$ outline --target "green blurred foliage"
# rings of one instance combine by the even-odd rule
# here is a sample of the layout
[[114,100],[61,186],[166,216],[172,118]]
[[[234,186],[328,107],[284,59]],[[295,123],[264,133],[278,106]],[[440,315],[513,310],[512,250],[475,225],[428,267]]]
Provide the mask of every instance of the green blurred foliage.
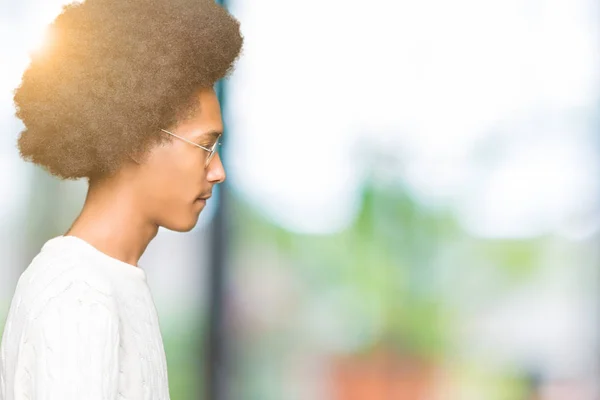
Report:
[[[331,318],[355,318],[354,326],[371,324],[374,328],[356,352],[367,352],[382,346],[426,358],[437,358],[443,356],[455,318],[456,310],[446,302],[447,290],[460,292],[462,287],[474,284],[468,280],[469,271],[481,267],[497,269],[505,282],[517,285],[535,277],[544,245],[544,239],[520,240],[495,240],[473,237],[463,230],[450,209],[427,207],[402,186],[390,187],[367,185],[363,189],[361,209],[354,222],[344,230],[330,235],[314,235],[289,232],[238,199],[234,205],[236,227],[234,240],[238,252],[250,248],[275,248],[286,264],[281,268],[294,268],[295,276],[304,281],[309,297],[321,297],[342,290],[356,301],[343,302],[346,308]],[[454,265],[461,264],[462,274],[442,274],[449,263]],[[356,306],[357,302],[361,304],[360,310]]]

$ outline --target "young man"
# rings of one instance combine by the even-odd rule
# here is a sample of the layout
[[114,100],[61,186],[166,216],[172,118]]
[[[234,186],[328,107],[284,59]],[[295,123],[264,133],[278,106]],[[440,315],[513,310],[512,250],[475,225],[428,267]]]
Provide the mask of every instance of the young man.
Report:
[[22,156],[64,179],[86,178],[90,185],[82,212],[66,233],[48,241],[19,279],[4,328],[0,350],[0,400],[169,399],[167,369],[159,322],[144,270],[136,264],[160,226],[177,231],[192,230],[215,185],[226,178],[217,150],[223,126],[214,84],[230,72],[243,44],[238,22],[212,0],[89,0],[66,7],[49,28],[49,45],[34,57],[14,95],[18,115],[26,127],[17,142]]

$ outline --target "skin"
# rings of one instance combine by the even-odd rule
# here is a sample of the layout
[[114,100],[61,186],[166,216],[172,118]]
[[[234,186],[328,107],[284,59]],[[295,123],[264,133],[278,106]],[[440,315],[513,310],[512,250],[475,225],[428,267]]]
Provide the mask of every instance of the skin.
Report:
[[[65,235],[79,237],[109,256],[135,266],[150,242],[156,235],[160,226],[178,232],[189,232],[196,224],[206,202],[197,199],[210,197],[214,186],[224,181],[226,176],[219,154],[215,154],[208,167],[204,166],[208,152],[170,135],[170,140],[153,148],[138,162],[128,161],[113,175],[99,179],[91,180],[85,202],[81,212]],[[172,127],[164,128],[175,134],[200,145],[210,148],[216,139],[214,132],[223,132],[223,126],[220,106],[215,91],[211,88],[198,90],[199,112]]]

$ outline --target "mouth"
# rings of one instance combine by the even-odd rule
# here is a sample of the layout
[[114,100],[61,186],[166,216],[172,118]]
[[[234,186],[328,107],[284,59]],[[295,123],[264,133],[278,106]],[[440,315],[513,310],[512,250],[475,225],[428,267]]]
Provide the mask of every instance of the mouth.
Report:
[[211,197],[210,193],[209,195],[201,196],[197,197],[196,200],[197,201],[205,202]]

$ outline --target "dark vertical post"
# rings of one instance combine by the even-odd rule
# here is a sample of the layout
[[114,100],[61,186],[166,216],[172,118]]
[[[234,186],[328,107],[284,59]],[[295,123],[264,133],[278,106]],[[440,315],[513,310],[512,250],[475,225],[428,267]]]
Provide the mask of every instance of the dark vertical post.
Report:
[[[208,273],[208,330],[206,352],[206,400],[227,400],[229,396],[226,391],[227,387],[228,368],[227,361],[227,334],[225,313],[227,309],[226,304],[226,265],[228,222],[226,216],[228,193],[227,183],[225,182],[219,185],[219,192],[217,209],[212,222],[210,235],[211,245],[210,265]],[[225,81],[220,81],[216,88],[218,97],[221,104],[225,128],[226,131],[225,110],[226,106]],[[225,133],[220,154],[223,158],[225,147],[226,135]],[[216,0],[221,6],[226,6],[225,0]],[[226,160],[222,159],[224,166]]]

